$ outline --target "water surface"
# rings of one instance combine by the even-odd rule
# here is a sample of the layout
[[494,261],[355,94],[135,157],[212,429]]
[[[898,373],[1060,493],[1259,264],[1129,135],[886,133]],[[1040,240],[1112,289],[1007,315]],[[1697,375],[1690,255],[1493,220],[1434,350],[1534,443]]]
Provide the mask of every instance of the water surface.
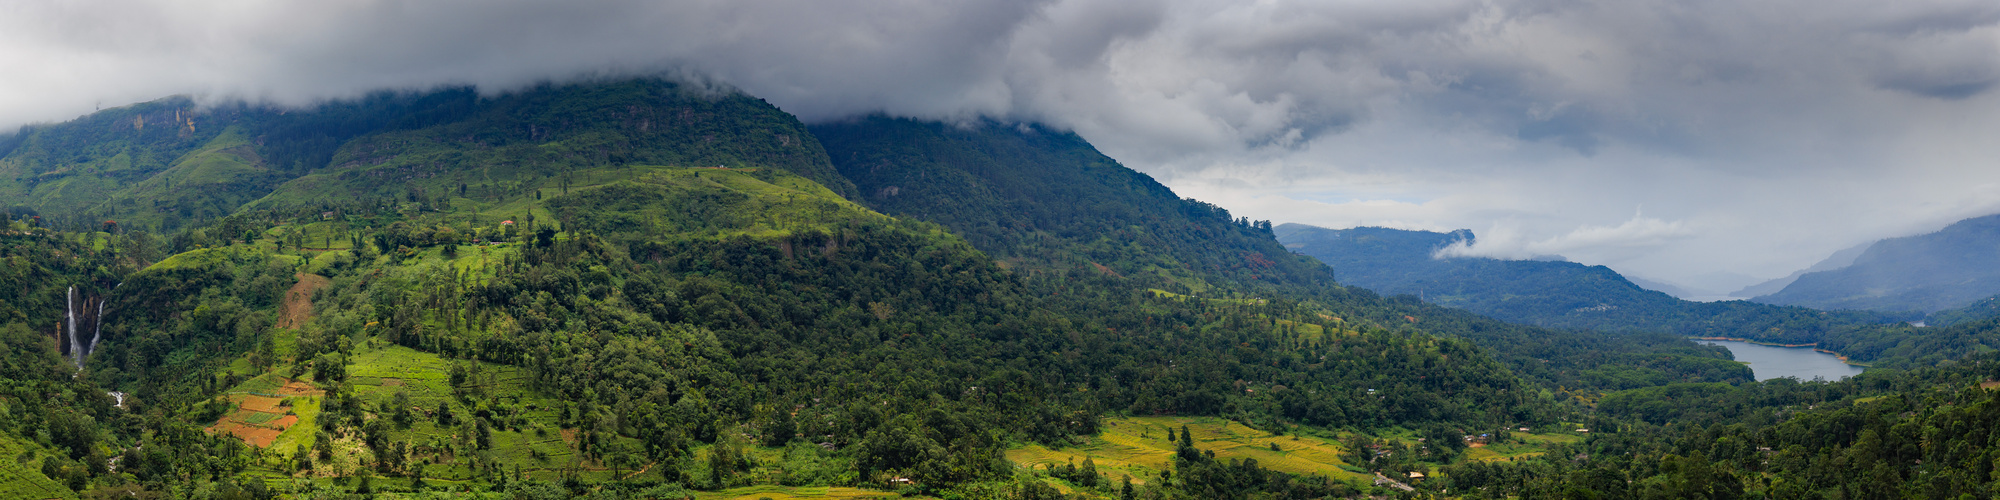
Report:
[[1833,355],[1815,351],[1811,348],[1801,347],[1777,347],[1734,341],[1698,340],[1700,344],[1722,346],[1730,350],[1737,361],[1746,362],[1753,371],[1753,376],[1760,381],[1791,376],[1806,382],[1820,377],[1831,382],[1863,372],[1863,367],[1846,364]]

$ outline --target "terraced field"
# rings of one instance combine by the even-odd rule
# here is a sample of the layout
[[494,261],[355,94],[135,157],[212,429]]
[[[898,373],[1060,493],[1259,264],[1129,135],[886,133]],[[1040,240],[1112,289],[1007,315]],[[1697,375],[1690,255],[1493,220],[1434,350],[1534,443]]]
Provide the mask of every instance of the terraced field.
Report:
[[309,415],[301,409],[317,414],[318,400],[324,392],[303,381],[284,378],[273,373],[267,373],[240,384],[225,395],[237,407],[207,429],[211,433],[231,435],[259,448],[271,448],[285,434]]

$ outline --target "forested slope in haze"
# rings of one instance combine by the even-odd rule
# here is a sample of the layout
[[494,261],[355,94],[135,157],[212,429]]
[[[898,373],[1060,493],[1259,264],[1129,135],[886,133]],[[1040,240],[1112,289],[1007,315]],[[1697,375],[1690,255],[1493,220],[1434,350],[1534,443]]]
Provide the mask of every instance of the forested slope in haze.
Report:
[[1961,220],[1933,233],[1878,241],[1871,245],[1849,265],[1838,269],[1806,273],[1778,292],[1754,298],[1760,302],[1830,309],[1840,308],[1891,311],[1918,311],[1926,313],[1967,306],[1977,301],[2000,293],[2000,214]]

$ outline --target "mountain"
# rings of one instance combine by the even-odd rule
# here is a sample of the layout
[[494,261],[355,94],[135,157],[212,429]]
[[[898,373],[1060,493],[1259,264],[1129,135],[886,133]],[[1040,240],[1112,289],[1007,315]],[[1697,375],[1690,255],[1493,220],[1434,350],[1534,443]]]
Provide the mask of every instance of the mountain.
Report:
[[1317,262],[1291,254],[1272,239],[1269,222],[1232,217],[1226,209],[1192,199],[1182,199],[1165,186],[1108,158],[1075,134],[1031,125],[1012,127],[990,122],[969,127],[876,116],[842,123],[815,125],[810,129],[826,147],[835,167],[863,193],[854,199],[887,214],[939,223],[1009,265],[1052,270],[1093,269],[1105,275],[1135,278],[1150,286],[1188,295],[1220,290],[1254,291],[1279,286],[1303,289],[1337,287],[1332,276]]
[[2000,214],[1963,220],[1929,234],[1881,240],[1869,246],[1846,267],[1806,273],[1778,292],[1756,297],[1759,302],[1829,309],[1861,309],[1881,311],[1919,311],[1927,313],[1964,306],[2000,293]]
[[[1282,250],[1263,225],[1187,199],[1107,159],[1074,135],[1031,126],[975,129],[884,119],[812,130],[758,99],[648,79],[544,86],[484,97],[468,89],[376,96],[293,111],[227,105],[198,111],[172,99],[21,131],[0,163],[12,181],[0,285],[7,292],[4,408],[0,445],[29,468],[6,468],[6,496],[149,495],[159,497],[358,495],[469,486],[520,497],[685,497],[685,489],[866,487],[979,497],[1041,485],[1055,470],[1018,479],[1008,461],[1020,446],[1062,447],[1094,439],[1107,428],[1185,419],[1231,422],[1243,433],[1319,432],[1297,443],[1335,448],[1333,428],[1385,435],[1412,431],[1442,444],[1377,465],[1408,468],[1462,454],[1466,430],[1554,424],[1570,411],[1538,388],[1544,379],[1586,392],[1680,381],[1746,381],[1748,372],[1715,351],[1675,340],[1522,343],[1502,362],[1475,341],[1539,338],[1538,331],[1337,286],[1324,266]],[[1186,442],[1170,465],[1118,465],[1147,495],[1190,496],[1199,491],[1262,491],[1317,498],[1375,489],[1331,455],[1274,470],[1217,459],[1215,444]],[[1113,482],[1071,468],[1059,473],[1070,484]],[[178,129],[148,133],[161,115]],[[885,165],[866,176],[854,158]]]
[[[876,117],[808,126],[754,97],[647,78],[541,86],[498,94],[465,89],[382,94],[295,110],[157,101],[0,137],[8,200],[0,235],[0,445],[0,498],[685,498],[689,497],[1198,498],[1342,498],[1455,492],[1540,497],[1563,491],[1749,491],[1774,495],[1856,486],[1823,480],[1828,469],[1761,457],[1754,446],[1781,446],[1800,457],[1842,450],[1885,463],[1988,446],[1957,434],[1898,449],[1859,445],[1832,425],[1766,432],[1773,425],[1815,426],[1867,401],[1882,405],[1870,418],[1980,428],[1950,411],[1971,402],[1928,397],[1973,382],[1992,327],[1964,324],[1932,346],[1900,326],[1871,329],[1842,348],[1908,358],[1914,348],[1945,368],[1871,371],[1865,383],[1758,383],[1726,351],[1667,335],[1531,327],[1335,282],[1334,270],[1279,243],[1288,230],[1186,198],[1103,155],[1076,134],[1030,124],[933,122]],[[1636,291],[1608,270],[1555,261],[1527,271],[1481,261],[1488,274]],[[1806,316],[1717,316],[1712,322],[1798,335],[1828,312]],[[1965,478],[1973,461],[1956,454],[1924,463]],[[1387,251],[1434,235],[1385,233],[1369,243]],[[1971,480],[1935,487],[1947,497],[1991,484]],[[1429,264],[1428,253],[1383,252],[1405,264]],[[1738,478],[1748,466],[1771,473],[1777,484]],[[1433,474],[1411,485],[1377,480]]]
[[1285,223],[1275,233],[1292,250],[1318,259],[1333,267],[1344,282],[1386,294],[1411,294],[1425,301],[1466,310],[1509,321],[1550,327],[1621,331],[1655,331],[1679,335],[1745,338],[1788,344],[1812,343],[1848,326],[1881,323],[1900,318],[1867,313],[1819,311],[1801,307],[1780,307],[1741,301],[1691,302],[1641,287],[1607,267],[1552,260],[1514,261],[1483,258],[1432,258],[1438,248],[1475,238],[1469,230],[1446,233],[1367,227],[1337,230]]
[[831,168],[801,122],[759,99],[735,93],[714,93],[654,79],[540,86],[489,98],[467,87],[420,93],[376,93],[360,100],[329,103],[307,112],[234,104],[199,106],[187,98],[172,98],[98,112],[72,122],[25,127],[0,148],[0,196],[51,220],[83,227],[110,218],[126,227],[165,231],[229,215],[245,205],[282,206],[371,197],[396,197],[427,203],[467,196],[493,199],[528,185],[575,183],[574,171],[621,164],[704,166],[757,164],[796,173],[846,196],[853,188]]
[[1869,242],[1835,252],[1825,259],[1807,268],[1794,272],[1787,276],[1748,286],[1729,294],[1730,297],[1750,298],[1777,293],[1807,273],[1841,269],[1853,264],[1855,260],[1874,243]]
[[1465,338],[1481,345],[1518,374],[1554,386],[1608,388],[1645,386],[1667,380],[1729,378],[1730,371],[1682,340],[1671,336],[1616,337],[1512,325],[1453,309],[1392,297],[1336,283],[1326,266],[1288,250],[1273,237],[1287,228],[1230,216],[1226,209],[1179,196],[1144,174],[1123,167],[1074,134],[1028,125],[981,124],[974,126],[877,117],[812,126],[838,169],[866,193],[858,201],[889,215],[938,223],[1011,268],[1031,273],[1066,273],[1092,276],[1120,289],[1227,300],[1285,300],[1329,310],[1334,320]]

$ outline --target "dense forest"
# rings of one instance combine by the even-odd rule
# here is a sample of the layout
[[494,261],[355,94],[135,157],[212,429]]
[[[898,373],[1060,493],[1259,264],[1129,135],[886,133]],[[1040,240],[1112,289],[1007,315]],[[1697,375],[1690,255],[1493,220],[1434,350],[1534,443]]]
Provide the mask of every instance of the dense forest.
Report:
[[[470,89],[381,94],[296,111],[164,100],[25,129],[0,143],[0,188],[9,199],[0,246],[0,446],[0,498],[339,498],[406,495],[493,498],[643,498],[898,495],[949,498],[1316,498],[1372,495],[1569,496],[1637,491],[1794,497],[1990,493],[1995,485],[1984,434],[1956,431],[1985,423],[1994,361],[1975,347],[1941,349],[1928,338],[1989,338],[1990,320],[1930,329],[1879,325],[1846,347],[1906,361],[1844,382],[1756,381],[1724,351],[1668,333],[1532,327],[1341,284],[1332,268],[1281,247],[1271,226],[1174,193],[1061,130],[1013,124],[952,125],[879,117],[809,127],[753,97],[644,79],[552,85],[486,97]],[[1714,321],[1769,329],[1750,317],[1717,315]]]

